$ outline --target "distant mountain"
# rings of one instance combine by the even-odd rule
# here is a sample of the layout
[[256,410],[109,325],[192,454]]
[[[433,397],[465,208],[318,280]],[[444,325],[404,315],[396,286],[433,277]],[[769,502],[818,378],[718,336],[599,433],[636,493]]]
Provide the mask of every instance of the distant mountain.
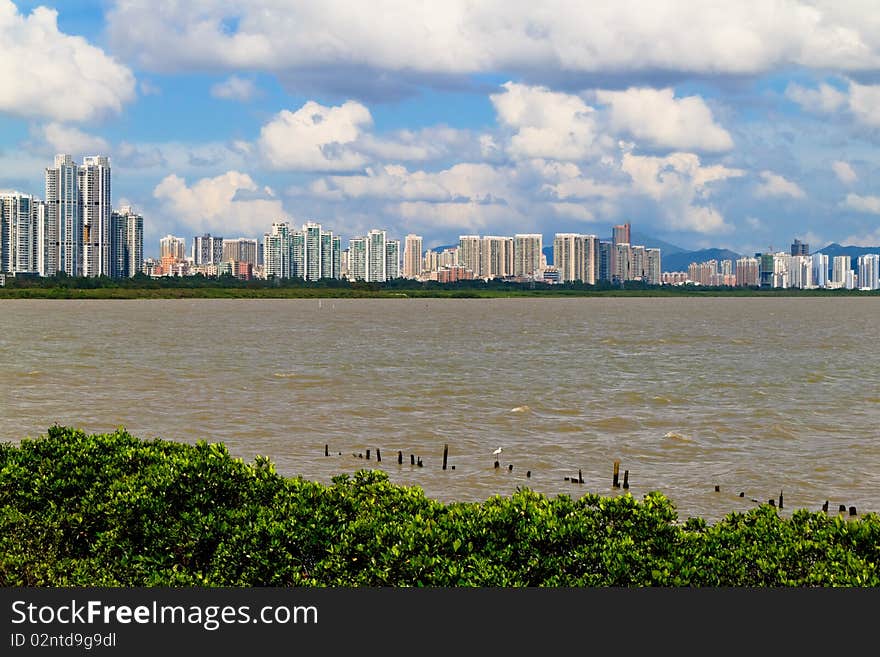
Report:
[[710,248],[693,251],[682,251],[667,256],[665,252],[661,250],[661,267],[663,271],[687,271],[689,265],[694,262],[701,263],[710,260],[722,260],[729,259],[734,261],[739,258],[743,257],[742,255],[727,249]]
[[[638,233],[632,232],[631,235],[632,244],[637,245],[643,245],[647,248],[657,248],[661,249],[661,260],[666,257],[680,253],[683,253],[687,250],[656,238],[648,236],[644,236]],[[607,241],[612,241],[609,237]]]
[[853,261],[862,255],[876,253],[880,254],[880,246],[867,247],[851,246],[846,246],[836,243],[832,243],[815,252],[827,255],[830,261],[834,256],[850,256]]

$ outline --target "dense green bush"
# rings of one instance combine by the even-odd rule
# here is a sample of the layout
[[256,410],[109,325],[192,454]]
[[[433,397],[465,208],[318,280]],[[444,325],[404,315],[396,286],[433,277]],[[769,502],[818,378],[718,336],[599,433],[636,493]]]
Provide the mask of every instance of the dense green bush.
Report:
[[672,502],[655,492],[640,501],[627,494],[609,499],[590,494],[576,500],[564,495],[550,498],[526,489],[479,503],[442,503],[426,498],[420,488],[395,486],[381,470],[336,476],[331,486],[278,475],[269,460],[258,457],[252,465],[231,457],[223,445],[200,442],[194,445],[159,440],[143,441],[122,430],[96,436],[65,427],[52,427],[44,437],[0,445],[0,583],[4,586],[551,586],[555,587],[716,586],[880,586],[880,518],[872,513],[855,520],[803,510],[785,519],[770,505],[730,515],[712,526],[697,518],[679,524]]

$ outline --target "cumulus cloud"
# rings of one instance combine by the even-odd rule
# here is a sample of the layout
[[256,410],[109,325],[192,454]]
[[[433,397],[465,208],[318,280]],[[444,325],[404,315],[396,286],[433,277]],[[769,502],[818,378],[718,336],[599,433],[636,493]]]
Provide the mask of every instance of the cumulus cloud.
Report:
[[211,88],[211,95],[216,98],[246,102],[252,99],[257,93],[257,88],[252,80],[233,75],[225,80],[215,84]]
[[564,160],[574,160],[583,159],[598,152],[595,110],[586,104],[582,98],[569,94],[551,91],[544,87],[507,82],[503,86],[505,91],[489,96],[500,122],[513,131],[506,151],[514,158],[546,158]]
[[76,156],[89,154],[109,154],[110,147],[107,141],[100,137],[88,134],[77,128],[53,122],[41,127],[41,135],[56,153],[67,153]]
[[0,111],[29,119],[37,116],[59,121],[86,121],[108,113],[118,113],[135,95],[135,78],[129,69],[81,37],[68,35],[58,30],[57,11],[39,6],[26,16],[22,14],[11,0],[0,0],[0,77],[3,81],[0,91]]
[[808,111],[820,113],[831,113],[847,105],[848,101],[847,93],[836,88],[826,83],[822,83],[815,89],[805,87],[795,83],[790,83],[787,87],[785,93],[787,97]]
[[220,235],[238,234],[251,235],[262,234],[272,222],[284,216],[281,201],[273,197],[268,189],[262,188],[247,174],[236,171],[230,171],[212,178],[203,178],[190,185],[182,178],[174,174],[166,176],[153,190],[153,196],[160,203],[163,213],[187,227],[192,234],[207,231]]
[[415,171],[411,172],[401,165],[389,165],[376,169],[368,168],[365,175],[329,176],[315,181],[311,187],[311,192],[322,197],[336,199],[350,199],[373,198],[402,201],[421,201],[439,203],[499,203],[512,195],[509,182],[515,174],[509,170],[499,170],[487,164],[462,163],[438,172]]
[[225,0],[182,2],[175,0],[117,0],[106,20],[114,48],[136,59],[141,66],[158,70],[313,70],[357,63],[374,70],[456,74],[504,70],[519,74],[530,72],[618,73],[637,71],[673,71],[701,74],[758,74],[775,68],[801,66],[852,71],[876,69],[880,63],[880,23],[869,4],[782,0],[771,3],[755,0],[733,3],[645,2],[633,0],[591,4],[589,12],[576,0],[553,0],[538,4],[456,0],[426,5],[394,0],[357,4],[342,0],[313,3],[302,0],[255,0],[244,4]]
[[846,185],[850,185],[858,180],[858,176],[850,164],[844,161],[833,161],[831,166],[835,174],[842,183]]
[[657,201],[668,227],[675,230],[691,230],[703,233],[729,231],[730,227],[716,208],[705,204],[712,192],[711,183],[745,175],[745,171],[726,167],[721,165],[703,166],[696,154],[679,152],[663,157],[638,156],[626,151],[622,156],[621,169],[631,177],[634,191],[642,193]]
[[849,192],[843,202],[843,207],[860,212],[875,214],[880,214],[880,197],[871,195],[860,195]]
[[846,112],[861,124],[873,128],[880,127],[880,85],[870,85],[860,84],[851,80],[846,80],[847,88],[842,91],[825,83],[820,84],[818,88],[814,89],[807,88],[794,84],[789,85],[786,91],[786,95],[807,110],[815,113],[826,114],[831,114],[839,111]]
[[795,183],[776,173],[766,170],[759,173],[763,182],[758,185],[755,190],[755,195],[760,198],[779,197],[788,197],[798,199],[805,198],[806,195],[803,189]]
[[700,96],[690,96],[676,99],[672,88],[659,89],[645,88],[630,88],[624,91],[597,90],[596,97],[599,103],[609,106],[610,126],[613,131],[627,133],[638,140],[643,140],[652,145],[673,150],[724,151],[733,148],[733,141],[729,133],[715,122],[712,112]]
[[287,170],[345,171],[357,170],[364,166],[365,158],[350,147],[363,130],[372,126],[372,117],[366,106],[354,101],[348,101],[340,106],[327,107],[309,100],[297,111],[282,110],[268,123],[261,128],[258,144],[261,152],[271,167]]

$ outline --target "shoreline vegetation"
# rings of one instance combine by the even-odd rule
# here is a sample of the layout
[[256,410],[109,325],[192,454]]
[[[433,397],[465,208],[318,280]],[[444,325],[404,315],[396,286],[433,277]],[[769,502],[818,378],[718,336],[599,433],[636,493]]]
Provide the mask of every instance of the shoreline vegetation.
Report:
[[671,501],[654,491],[637,500],[628,493],[615,497],[559,495],[551,498],[522,487],[509,497],[495,496],[483,502],[443,503],[426,498],[421,488],[393,485],[383,471],[369,470],[334,477],[330,485],[279,476],[269,458],[257,456],[251,464],[231,456],[224,444],[201,441],[194,444],[134,437],[121,428],[112,433],[94,434],[55,425],[43,436],[0,445],[0,585],[8,587],[132,586],[487,587],[880,587],[880,516],[872,513],[855,518],[797,509],[786,519],[767,503],[745,513],[733,512],[713,525],[694,517],[681,522]]
[[331,279],[309,282],[298,279],[244,281],[228,276],[210,278],[202,276],[153,278],[140,274],[129,279],[70,277],[62,275],[51,277],[6,277],[6,285],[0,288],[0,299],[131,299],[232,298],[272,299],[281,298],[410,298],[615,297],[879,297],[880,290],[868,290],[729,287],[649,285],[635,281],[628,281],[622,285],[569,283],[561,284],[515,282],[495,280],[460,281],[455,283],[421,282],[409,279],[397,279],[384,283],[370,283]]

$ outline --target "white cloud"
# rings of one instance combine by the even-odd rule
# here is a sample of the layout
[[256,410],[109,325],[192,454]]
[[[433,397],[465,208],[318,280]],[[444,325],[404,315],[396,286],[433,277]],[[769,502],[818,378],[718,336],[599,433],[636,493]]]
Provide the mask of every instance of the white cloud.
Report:
[[880,197],[869,195],[865,196],[852,193],[848,193],[842,204],[843,207],[860,212],[875,214],[880,214]]
[[115,49],[137,59],[142,66],[163,70],[305,70],[354,65],[381,70],[455,74],[503,70],[517,72],[582,72],[681,71],[700,74],[758,74],[775,68],[796,67],[868,71],[880,66],[880,23],[872,3],[789,0],[718,3],[619,1],[590,4],[589,12],[577,0],[550,0],[540,4],[458,0],[426,5],[399,0],[353,3],[346,0],[326,0],[320,4],[298,0],[254,0],[245,4],[226,0],[180,2],[176,0],[118,0],[107,16],[108,30]]
[[850,164],[844,161],[833,161],[831,166],[835,174],[842,183],[846,185],[850,185],[858,180],[858,176]]
[[52,122],[42,127],[41,132],[42,136],[56,153],[67,153],[77,158],[82,155],[97,154],[109,154],[110,147],[107,141],[100,137],[88,134],[74,127]]
[[309,100],[296,112],[285,110],[278,113],[274,119],[261,128],[258,144],[261,152],[269,165],[275,168],[285,170],[350,171],[361,169],[367,161],[363,156],[352,149],[352,144],[358,139],[362,130],[372,126],[372,116],[366,106],[354,101],[348,101],[340,106],[327,107]]
[[401,165],[388,165],[378,169],[368,168],[365,175],[329,176],[315,181],[310,188],[312,193],[330,199],[357,199],[368,198],[405,201],[422,201],[438,203],[496,203],[513,195],[509,182],[515,177],[511,170],[499,170],[487,164],[460,163],[444,171],[435,172],[417,171],[411,172]]
[[850,83],[849,109],[860,123],[872,127],[880,127],[880,85],[864,85],[853,82]]
[[551,91],[546,88],[508,82],[503,85],[505,91],[490,96],[500,122],[514,131],[507,148],[509,154],[515,158],[544,158],[564,160],[576,160],[583,159],[598,152],[597,131],[593,108],[587,105],[580,97],[569,94]]
[[820,84],[818,88],[812,89],[793,83],[787,86],[785,94],[790,99],[808,111],[820,113],[831,113],[847,105],[848,101],[847,93],[825,83]]
[[11,0],[0,0],[0,81],[0,111],[29,119],[38,116],[58,121],[86,121],[110,113],[117,113],[135,96],[135,80],[131,71],[81,37],[68,35],[58,30],[57,11],[44,7],[37,7],[27,16],[21,14]]
[[844,245],[864,247],[876,247],[880,246],[880,229],[876,229],[872,232],[865,232],[857,234],[852,234],[840,242]]
[[715,122],[712,112],[700,96],[692,96],[676,99],[672,88],[660,89],[634,88],[623,91],[597,90],[596,96],[599,103],[610,106],[610,126],[613,131],[628,133],[638,140],[645,140],[655,146],[676,150],[723,151],[733,148],[733,141],[729,133]]
[[699,204],[710,196],[712,191],[710,184],[746,174],[743,170],[727,168],[721,165],[702,167],[698,155],[691,153],[673,153],[663,158],[657,157],[639,156],[626,152],[622,156],[621,169],[632,177],[634,191],[644,194],[655,200],[661,209],[667,226],[675,230],[691,230],[703,233],[720,232],[730,230],[723,217],[713,206]]
[[880,127],[880,85],[865,85],[857,83],[851,80],[846,80],[847,86],[845,91],[841,91],[825,83],[820,84],[818,89],[811,89],[792,84],[786,89],[786,95],[799,104],[806,110],[822,114],[831,114],[839,110],[847,112],[861,124],[873,128]]
[[760,173],[763,182],[758,185],[755,190],[755,195],[760,198],[777,197],[788,197],[797,199],[801,199],[806,197],[804,190],[795,183],[778,174],[765,170]]
[[211,88],[211,95],[217,98],[231,100],[246,102],[252,99],[257,93],[257,88],[253,81],[248,79],[236,76],[232,76],[222,82],[216,83]]
[[[159,201],[163,211],[168,217],[185,225],[192,234],[208,231],[221,236],[232,234],[253,235],[262,234],[275,221],[284,216],[281,201],[272,197],[267,188],[259,186],[249,175],[236,171],[229,171],[221,175],[211,178],[202,178],[190,186],[184,179],[174,174],[166,176],[153,190],[153,197]],[[258,196],[263,197],[241,200],[249,194],[253,197]]]

